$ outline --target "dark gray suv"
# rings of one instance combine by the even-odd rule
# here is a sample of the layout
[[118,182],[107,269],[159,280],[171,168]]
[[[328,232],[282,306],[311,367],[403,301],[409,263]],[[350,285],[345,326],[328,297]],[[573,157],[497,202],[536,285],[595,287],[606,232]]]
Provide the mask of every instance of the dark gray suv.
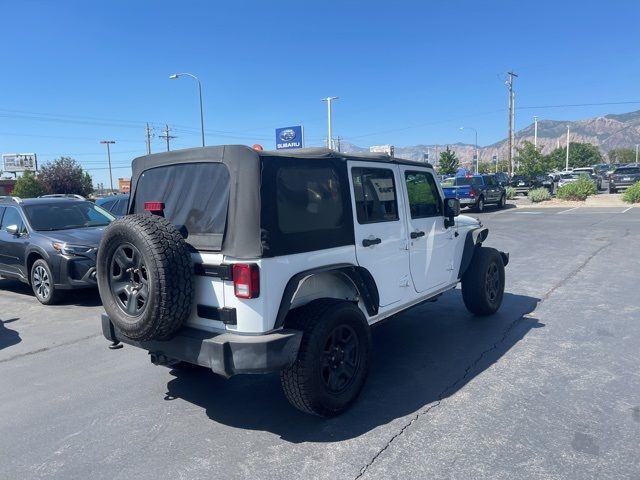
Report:
[[114,218],[110,213],[88,201],[75,196],[66,197],[23,199],[15,197],[0,197],[0,276],[17,279],[31,285],[37,299],[44,304],[54,304],[59,297],[60,291],[77,288],[96,287],[95,264],[97,247],[104,229]]

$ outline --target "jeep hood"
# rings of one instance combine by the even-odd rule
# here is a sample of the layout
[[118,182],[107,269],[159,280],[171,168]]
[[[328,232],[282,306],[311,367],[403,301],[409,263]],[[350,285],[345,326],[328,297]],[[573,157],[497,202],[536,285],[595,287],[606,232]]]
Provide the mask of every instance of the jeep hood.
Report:
[[455,225],[458,227],[480,227],[481,223],[479,219],[464,215],[460,215],[455,218]]

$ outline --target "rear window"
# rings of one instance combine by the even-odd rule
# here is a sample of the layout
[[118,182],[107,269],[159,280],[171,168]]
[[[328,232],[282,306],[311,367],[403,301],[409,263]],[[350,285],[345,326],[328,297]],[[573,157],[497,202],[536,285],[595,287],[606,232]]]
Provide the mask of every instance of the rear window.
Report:
[[134,211],[138,213],[144,212],[144,202],[164,202],[164,216],[185,234],[187,241],[197,248],[216,250],[220,250],[225,229],[229,197],[230,175],[226,165],[219,163],[183,163],[176,165],[168,165],[150,169],[141,174],[136,185],[134,204]]
[[478,186],[482,186],[483,184],[482,179],[479,177],[456,177],[455,180],[455,185],[460,186],[471,185]]

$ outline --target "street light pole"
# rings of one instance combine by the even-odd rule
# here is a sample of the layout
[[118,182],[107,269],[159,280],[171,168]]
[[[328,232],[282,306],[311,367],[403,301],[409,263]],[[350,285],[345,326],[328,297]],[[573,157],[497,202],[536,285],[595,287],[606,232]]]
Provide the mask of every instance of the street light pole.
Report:
[[108,162],[110,181],[110,187],[112,193],[113,191],[113,184],[112,171],[110,153],[110,146],[111,144],[115,144],[117,142],[110,140],[104,140],[99,142],[102,144],[106,144],[107,148]]
[[472,127],[468,127],[462,126],[464,127],[460,127],[460,130],[469,129],[469,130],[473,130],[475,134],[475,173],[478,174],[479,168],[479,164],[478,143],[478,133],[476,129]]
[[327,102],[327,145],[329,149],[333,149],[332,125],[332,112],[331,105],[332,101],[340,98],[336,96],[332,97],[329,96],[320,100]]
[[638,163],[639,153],[639,144],[636,144],[635,147],[635,162]]
[[565,170],[568,171],[569,169],[569,146],[570,144],[569,139],[570,131],[570,127],[571,126],[567,125],[567,133],[566,152],[566,163]]
[[188,76],[196,80],[198,85],[199,100],[200,108],[201,137],[202,141],[202,147],[206,146],[205,145],[205,135],[204,128],[203,109],[202,92],[201,83],[198,77],[190,73],[185,72],[183,73],[179,73],[170,75],[168,79],[176,79],[182,76]]
[[538,123],[537,116],[534,116],[534,147],[537,151],[537,147],[538,129]]

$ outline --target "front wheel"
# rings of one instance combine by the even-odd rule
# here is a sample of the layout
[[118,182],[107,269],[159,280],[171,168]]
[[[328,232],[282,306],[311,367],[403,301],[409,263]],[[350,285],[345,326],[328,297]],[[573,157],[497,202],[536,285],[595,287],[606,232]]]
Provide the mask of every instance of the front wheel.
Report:
[[45,305],[51,305],[56,303],[59,297],[59,292],[56,290],[52,273],[50,268],[46,261],[42,259],[38,259],[32,264],[30,275],[30,282],[34,293],[38,301]]
[[505,275],[503,259],[500,253],[492,248],[478,247],[475,251],[470,265],[462,278],[462,293],[465,306],[470,312],[480,316],[493,315],[500,307],[503,299],[505,282]]
[[618,192],[617,191],[615,188],[609,188],[609,192],[610,194],[614,194]]
[[506,204],[506,195],[503,194],[500,199],[500,200],[498,204],[498,208],[503,209],[501,208],[505,208]]
[[291,312],[287,320],[287,327],[304,331],[297,358],[293,365],[281,371],[280,378],[285,395],[291,404],[301,411],[323,417],[330,417],[342,413],[355,401],[365,382],[369,369],[371,342],[369,327],[363,314],[355,303],[333,299],[320,299],[312,302]]
[[480,197],[477,202],[475,207],[475,211],[481,213],[479,212],[483,212],[485,208],[485,202],[483,197]]

